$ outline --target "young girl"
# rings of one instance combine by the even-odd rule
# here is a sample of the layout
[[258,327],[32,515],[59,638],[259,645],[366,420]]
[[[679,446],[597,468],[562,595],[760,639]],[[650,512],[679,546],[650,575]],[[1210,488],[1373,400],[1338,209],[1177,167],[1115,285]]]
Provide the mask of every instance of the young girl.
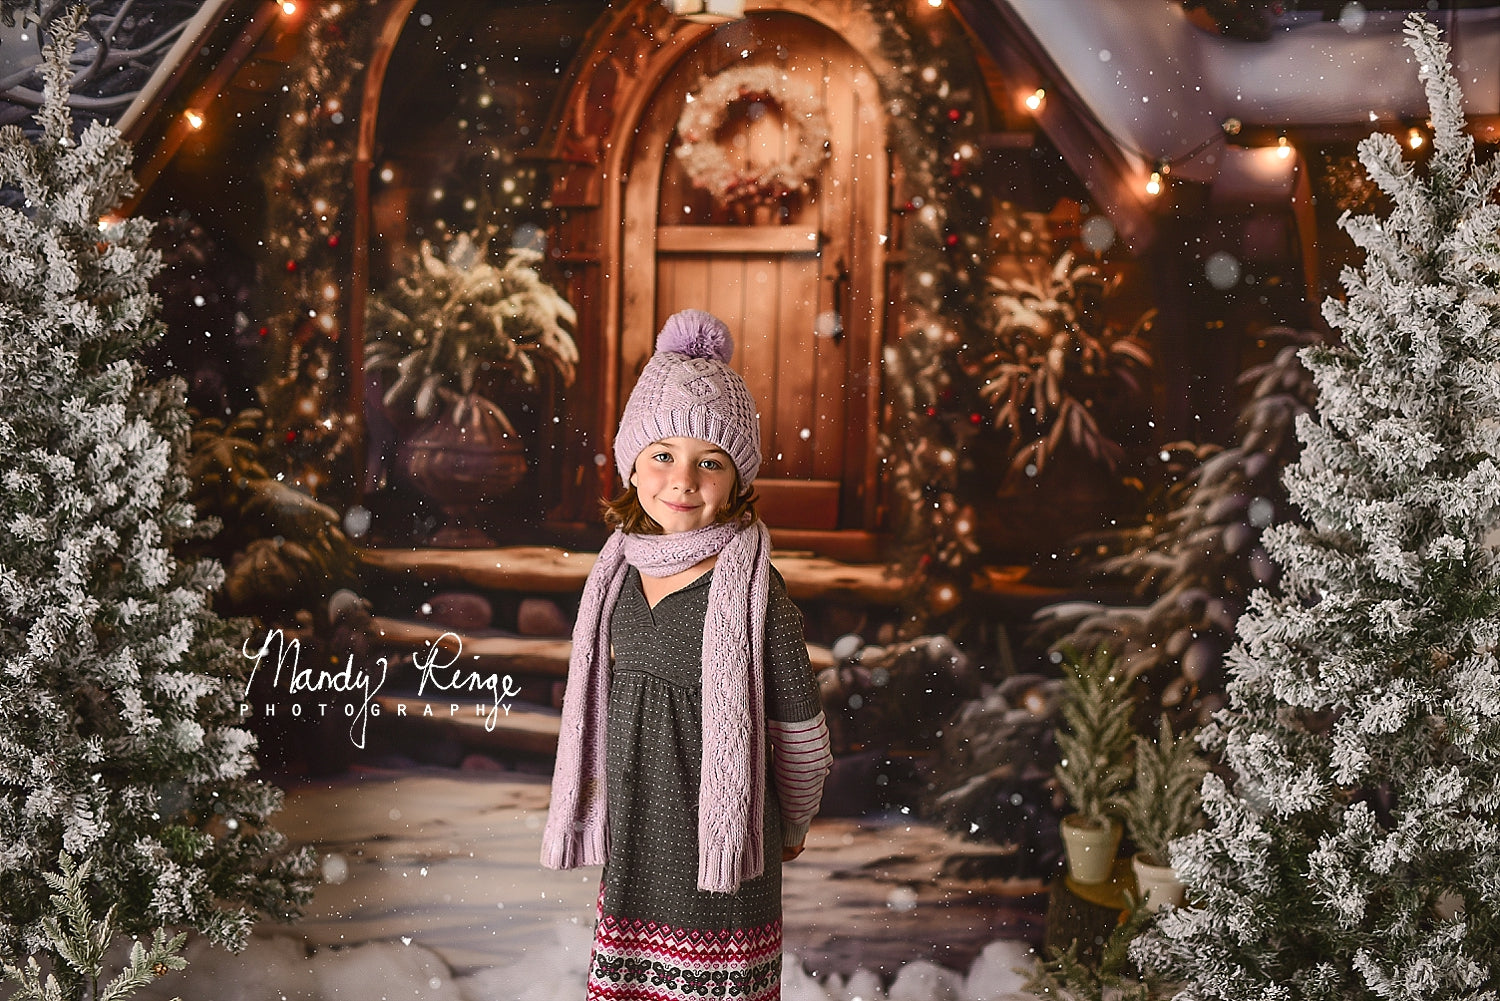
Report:
[[586,997],[590,999],[778,999],[781,992],[781,863],[799,855],[832,759],[798,612],[769,561],[770,533],[754,513],[752,486],[760,465],[759,417],[744,381],[728,366],[733,341],[721,320],[690,309],[670,317],[626,406],[615,442],[616,467],[628,487],[605,512],[614,529],[587,581],[577,620],[542,862],[553,869],[605,863]]

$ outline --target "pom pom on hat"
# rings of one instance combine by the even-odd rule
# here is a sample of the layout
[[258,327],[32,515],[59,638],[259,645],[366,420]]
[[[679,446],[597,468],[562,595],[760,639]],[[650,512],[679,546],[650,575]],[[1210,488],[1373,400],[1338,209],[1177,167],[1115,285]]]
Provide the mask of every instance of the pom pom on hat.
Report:
[[732,358],[734,343],[729,329],[720,319],[705,311],[694,309],[686,309],[672,315],[663,326],[656,343],[656,351],[681,354],[698,358],[708,358],[727,363]]

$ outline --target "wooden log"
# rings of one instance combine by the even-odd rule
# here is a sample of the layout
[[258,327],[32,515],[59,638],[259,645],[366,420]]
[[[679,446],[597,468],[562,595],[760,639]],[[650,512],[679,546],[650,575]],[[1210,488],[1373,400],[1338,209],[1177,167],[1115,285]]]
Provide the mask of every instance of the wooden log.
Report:
[[569,551],[554,547],[536,546],[493,549],[447,550],[437,549],[417,550],[367,549],[359,551],[360,559],[365,565],[383,572],[436,584],[464,583],[496,590],[512,590],[545,593],[580,593],[584,582],[597,557],[595,553]]
[[[444,650],[462,650],[462,667],[483,673],[487,669],[519,674],[531,674],[562,678],[567,676],[572,640],[557,638],[471,637],[437,626],[380,616],[371,618],[369,635],[373,645],[413,652],[424,650],[428,645],[440,642]],[[808,643],[809,658],[815,671],[835,665],[829,648]]]
[[471,670],[500,669],[506,672],[566,677],[571,649],[571,640],[558,638],[472,637],[436,626],[375,615],[372,620],[370,637],[374,645],[416,653],[441,640],[441,646],[446,650],[461,649],[464,659],[461,666]]
[[[590,552],[576,552],[554,547],[537,546],[462,550],[417,550],[367,549],[359,551],[362,562],[375,570],[435,584],[465,583],[487,589],[562,594],[580,593],[598,554]],[[831,559],[803,554],[775,554],[772,561],[787,583],[788,592],[795,601],[845,595],[872,603],[897,605],[906,579],[892,575],[889,567],[881,564],[844,564]]]
[[[432,584],[468,584],[489,589],[561,594],[579,594],[598,554],[544,546],[461,550],[405,550],[363,549],[358,554],[365,565],[383,573],[407,575]],[[884,564],[852,564],[804,553],[776,553],[772,558],[794,601],[845,596],[877,604],[898,605],[906,580]],[[1052,598],[1065,592],[1027,583],[1028,567],[982,567],[972,584],[976,592],[1017,597]]]

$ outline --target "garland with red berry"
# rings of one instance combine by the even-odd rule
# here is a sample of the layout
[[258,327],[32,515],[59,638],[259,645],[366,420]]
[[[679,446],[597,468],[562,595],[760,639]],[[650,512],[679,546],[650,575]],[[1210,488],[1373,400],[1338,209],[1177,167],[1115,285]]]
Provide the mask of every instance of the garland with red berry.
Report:
[[349,374],[341,341],[348,306],[343,278],[349,272],[344,227],[352,213],[350,180],[358,128],[353,86],[363,73],[376,0],[344,0],[311,9],[302,52],[292,68],[276,142],[266,173],[268,215],[261,283],[266,370],[258,389],[271,441],[284,460],[284,479],[316,496],[331,492],[351,501],[358,486],[354,472],[359,417],[346,409]]
[[960,31],[953,24],[940,34],[913,31],[904,2],[880,0],[871,4],[882,30],[889,71],[880,80],[908,197],[900,209],[906,259],[901,288],[904,327],[899,340],[885,350],[886,411],[880,445],[896,502],[891,504],[898,543],[897,561],[910,583],[905,604],[905,631],[912,635],[937,630],[962,631],[981,553],[975,534],[975,508],[980,502],[971,444],[983,429],[983,406],[961,360],[970,346],[982,343],[980,294],[988,267],[987,198],[973,171],[978,164],[976,104],[984,93]]

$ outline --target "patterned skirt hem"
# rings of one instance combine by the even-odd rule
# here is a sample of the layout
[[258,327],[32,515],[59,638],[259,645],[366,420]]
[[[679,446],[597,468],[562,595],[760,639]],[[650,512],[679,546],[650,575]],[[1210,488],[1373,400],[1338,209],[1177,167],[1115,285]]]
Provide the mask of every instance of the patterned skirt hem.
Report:
[[741,1001],[778,1001],[780,994],[782,927],[779,920],[755,928],[714,930],[676,928],[662,923],[636,920],[602,913],[597,924],[586,993],[589,1001],[700,1001],[710,998],[732,998]]

